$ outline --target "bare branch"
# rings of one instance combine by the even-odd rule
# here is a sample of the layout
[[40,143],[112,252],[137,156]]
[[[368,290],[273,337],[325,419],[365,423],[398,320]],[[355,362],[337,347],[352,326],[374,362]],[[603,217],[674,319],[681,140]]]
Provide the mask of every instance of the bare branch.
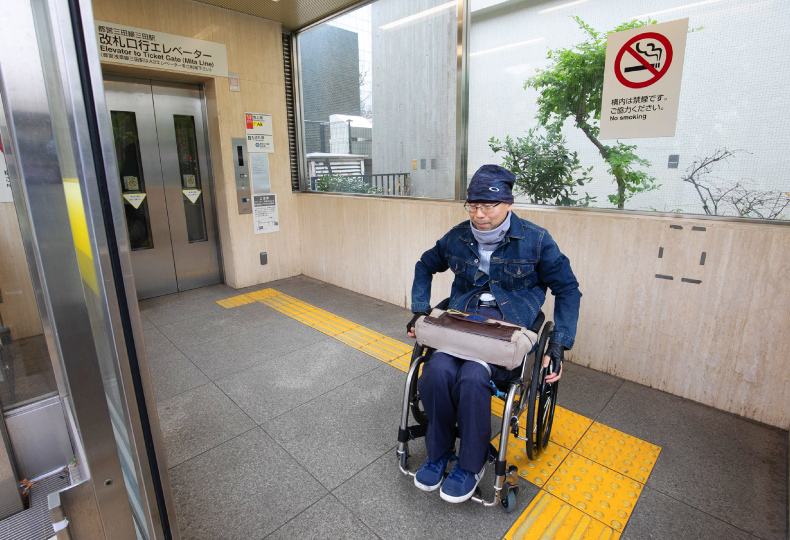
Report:
[[790,196],[782,191],[772,190],[754,189],[755,182],[750,179],[743,179],[734,183],[726,190],[721,190],[721,200],[732,206],[740,217],[747,217],[767,219],[779,219],[790,205]]
[[719,204],[723,195],[716,189],[711,189],[711,181],[707,178],[712,171],[714,165],[720,162],[725,162],[736,154],[744,151],[737,149],[732,151],[726,148],[716,149],[712,155],[702,158],[697,157],[686,170],[686,174],[680,178],[683,181],[689,183],[694,187],[701,201],[704,210],[707,215],[718,215],[719,209]]

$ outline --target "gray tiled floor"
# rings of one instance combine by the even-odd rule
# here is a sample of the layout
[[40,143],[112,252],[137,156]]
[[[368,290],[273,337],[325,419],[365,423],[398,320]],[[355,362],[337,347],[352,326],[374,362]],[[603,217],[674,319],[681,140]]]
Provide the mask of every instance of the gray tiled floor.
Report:
[[[225,310],[215,300],[270,287],[407,343],[403,328],[410,315],[407,310],[302,276],[238,291],[219,285],[140,302],[142,321],[182,538],[199,540],[311,538],[388,539],[501,538],[540,490],[522,480],[517,512],[511,514],[473,504],[447,505],[437,495],[420,492],[399,472],[394,452],[405,374],[259,303]],[[781,539],[787,536],[787,493],[788,441],[787,433],[567,362],[560,391],[559,405],[662,447],[661,454],[622,537],[629,540],[656,539]],[[424,444],[416,440],[411,446],[413,465],[425,458]],[[489,466],[482,484],[484,495],[490,496],[493,471]]]

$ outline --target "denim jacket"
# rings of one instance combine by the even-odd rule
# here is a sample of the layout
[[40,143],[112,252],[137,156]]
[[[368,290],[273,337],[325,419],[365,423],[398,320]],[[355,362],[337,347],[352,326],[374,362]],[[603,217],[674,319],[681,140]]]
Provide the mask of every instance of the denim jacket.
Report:
[[574,343],[579,313],[581,293],[568,259],[560,251],[557,245],[546,230],[512,214],[510,228],[491,256],[489,274],[484,274],[475,282],[475,278],[479,265],[479,250],[468,220],[456,226],[440,239],[435,246],[424,253],[416,264],[412,293],[412,312],[430,311],[430,299],[433,274],[451,269],[455,276],[451,290],[449,309],[472,311],[475,294],[489,289],[494,296],[505,319],[529,328],[536,318],[545,299],[547,286],[555,297],[554,317],[555,327],[551,340],[570,349]]

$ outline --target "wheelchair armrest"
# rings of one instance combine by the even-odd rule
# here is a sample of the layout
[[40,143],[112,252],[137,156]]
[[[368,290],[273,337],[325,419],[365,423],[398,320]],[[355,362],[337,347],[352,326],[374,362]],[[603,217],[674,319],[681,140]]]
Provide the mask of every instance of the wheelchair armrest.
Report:
[[541,310],[530,328],[530,330],[538,334],[545,321],[545,315]]
[[448,306],[449,307],[450,297],[446,298],[440,302],[435,306],[436,309],[447,310]]

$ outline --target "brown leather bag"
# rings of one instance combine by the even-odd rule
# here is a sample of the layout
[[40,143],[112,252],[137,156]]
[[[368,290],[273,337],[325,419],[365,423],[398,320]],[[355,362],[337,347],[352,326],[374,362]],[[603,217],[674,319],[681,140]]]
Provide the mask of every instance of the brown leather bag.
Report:
[[511,370],[521,365],[524,356],[530,352],[537,340],[537,335],[530,330],[518,325],[497,319],[487,319],[473,314],[435,309],[429,315],[420,317],[415,324],[415,335],[419,344],[468,360],[481,361]]

